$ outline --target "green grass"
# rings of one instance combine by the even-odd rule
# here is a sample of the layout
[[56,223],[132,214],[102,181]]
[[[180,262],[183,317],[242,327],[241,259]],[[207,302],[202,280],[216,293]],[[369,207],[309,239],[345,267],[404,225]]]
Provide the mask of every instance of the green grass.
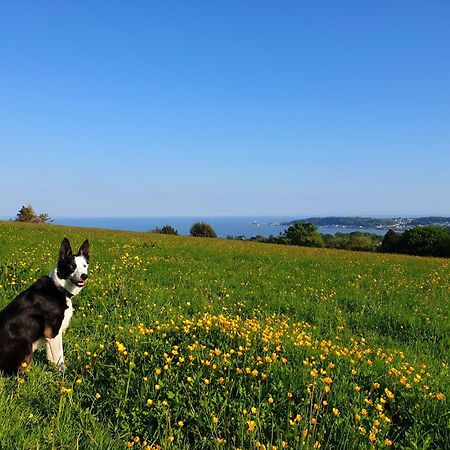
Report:
[[202,449],[229,448],[385,448],[450,448],[448,389],[450,260],[301,248],[244,242],[13,223],[0,223],[0,308],[6,304],[41,275],[53,269],[61,239],[67,235],[75,250],[86,237],[91,241],[90,282],[74,301],[75,313],[64,339],[67,371],[63,376],[45,362],[45,352],[41,349],[34,356],[31,368],[17,377],[0,379],[0,448],[100,448],[104,449],[145,448]]

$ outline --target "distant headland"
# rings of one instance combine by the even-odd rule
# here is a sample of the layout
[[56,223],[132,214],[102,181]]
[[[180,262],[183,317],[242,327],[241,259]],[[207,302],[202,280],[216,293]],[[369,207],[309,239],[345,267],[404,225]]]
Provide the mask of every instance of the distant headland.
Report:
[[289,226],[298,223],[310,222],[319,227],[340,228],[382,229],[392,229],[398,231],[403,231],[418,226],[434,225],[439,226],[450,227],[450,217],[444,217],[432,216],[416,218],[405,218],[401,217],[395,218],[381,218],[359,217],[337,217],[331,216],[329,217],[314,217],[283,222],[279,225]]

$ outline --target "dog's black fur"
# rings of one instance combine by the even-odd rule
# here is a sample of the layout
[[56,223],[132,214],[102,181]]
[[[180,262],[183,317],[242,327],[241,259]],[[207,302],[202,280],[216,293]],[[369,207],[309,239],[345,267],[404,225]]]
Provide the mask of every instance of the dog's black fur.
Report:
[[[7,375],[15,374],[21,367],[23,363],[30,364],[33,352],[33,343],[43,339],[51,339],[58,335],[64,318],[65,311],[68,307],[66,297],[70,298],[72,294],[57,287],[52,279],[48,276],[42,276],[33,285],[20,294],[0,312],[0,371]],[[71,250],[69,241],[65,238],[61,245],[59,259],[57,265],[57,276],[62,279],[68,279],[76,268],[75,260]],[[89,245],[87,240],[83,245],[84,246]]]
[[0,312],[0,370],[9,375],[15,373],[21,366],[23,362],[30,363],[33,352],[32,344],[42,338],[54,338],[58,333],[64,317],[64,312],[67,307],[65,293],[57,289],[52,280],[47,276],[43,276],[30,287],[18,296]]

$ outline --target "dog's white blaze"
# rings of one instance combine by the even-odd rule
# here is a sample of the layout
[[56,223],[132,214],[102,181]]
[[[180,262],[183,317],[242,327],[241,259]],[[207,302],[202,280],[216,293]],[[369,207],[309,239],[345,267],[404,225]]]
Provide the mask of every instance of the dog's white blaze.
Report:
[[88,264],[84,256],[75,256],[76,267],[77,266],[75,270],[68,279],[62,279],[58,277],[57,272],[57,267],[55,267],[49,276],[53,281],[57,287],[63,288],[74,296],[78,294],[82,289],[83,286],[77,286],[72,283],[69,278],[73,278],[77,281],[82,281],[81,275],[87,275],[88,269]]
[[77,267],[74,272],[73,271],[72,277],[77,280],[81,280],[81,276],[83,275],[87,275],[88,265],[88,264],[84,256],[75,256],[75,262]]

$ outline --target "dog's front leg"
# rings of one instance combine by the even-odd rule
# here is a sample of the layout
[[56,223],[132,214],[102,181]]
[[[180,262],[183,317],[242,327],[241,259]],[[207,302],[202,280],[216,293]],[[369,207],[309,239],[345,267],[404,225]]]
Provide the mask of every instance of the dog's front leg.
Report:
[[46,353],[48,361],[54,364],[63,372],[65,371],[66,367],[64,363],[64,359],[62,339],[62,332],[53,338],[46,338]]

